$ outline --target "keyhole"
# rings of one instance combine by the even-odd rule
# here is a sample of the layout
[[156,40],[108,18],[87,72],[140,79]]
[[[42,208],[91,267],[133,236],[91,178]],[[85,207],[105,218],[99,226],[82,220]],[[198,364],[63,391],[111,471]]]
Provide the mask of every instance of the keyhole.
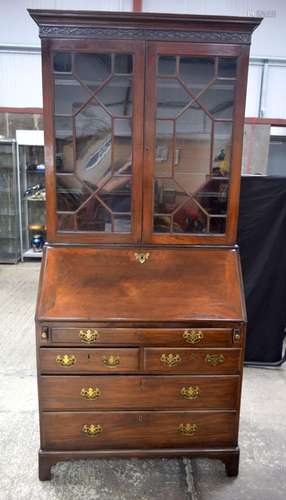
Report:
[[88,361],[90,358],[90,354],[87,355]]

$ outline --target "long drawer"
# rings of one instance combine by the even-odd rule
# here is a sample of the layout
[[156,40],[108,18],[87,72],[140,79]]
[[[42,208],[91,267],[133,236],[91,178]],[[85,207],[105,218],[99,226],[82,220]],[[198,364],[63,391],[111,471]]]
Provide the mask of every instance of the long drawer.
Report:
[[88,345],[92,346],[109,344],[132,345],[143,345],[158,346],[162,345],[179,346],[198,346],[231,347],[233,344],[240,345],[241,341],[241,334],[238,328],[200,328],[196,327],[176,328],[111,328],[96,326],[53,326],[45,329],[44,326],[40,332],[40,341],[42,346],[47,345]]
[[180,348],[176,349],[162,348],[146,348],[144,351],[144,371],[149,372],[160,372],[181,373],[185,372],[192,373],[200,372],[205,373],[239,373],[241,364],[241,359],[242,351],[239,349],[184,349]]
[[103,376],[85,376],[41,376],[39,382],[40,405],[42,410],[81,410],[112,409],[158,409],[162,408],[209,409],[235,409],[237,406],[238,392],[240,380],[240,376],[131,376]]
[[40,369],[41,373],[90,373],[95,372],[102,373],[107,372],[111,373],[124,372],[134,372],[139,370],[139,350],[134,348],[124,349],[118,348],[106,349],[102,348],[96,349],[92,348],[70,349],[41,348],[39,353],[40,359]]
[[43,442],[44,448],[48,450],[77,450],[82,449],[87,450],[121,448],[127,449],[146,448],[168,448],[175,447],[184,448],[208,446],[235,446],[236,412],[189,412],[185,411],[163,412],[142,411],[142,412],[128,411],[130,412],[45,412],[41,413],[41,419]]

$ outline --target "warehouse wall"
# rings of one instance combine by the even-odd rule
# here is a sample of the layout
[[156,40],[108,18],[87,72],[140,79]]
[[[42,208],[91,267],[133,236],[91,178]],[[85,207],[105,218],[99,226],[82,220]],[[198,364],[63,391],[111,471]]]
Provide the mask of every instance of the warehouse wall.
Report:
[[[249,0],[179,0],[142,0],[143,11],[158,11],[202,14],[247,15],[264,16],[263,24],[254,32],[251,52],[252,62],[249,73],[248,94],[246,116],[270,116],[278,118],[286,118],[286,47],[285,40],[286,0],[280,0]],[[1,0],[0,35],[0,107],[42,107],[40,45],[37,27],[26,12],[26,8],[72,9],[132,11],[133,0]]]

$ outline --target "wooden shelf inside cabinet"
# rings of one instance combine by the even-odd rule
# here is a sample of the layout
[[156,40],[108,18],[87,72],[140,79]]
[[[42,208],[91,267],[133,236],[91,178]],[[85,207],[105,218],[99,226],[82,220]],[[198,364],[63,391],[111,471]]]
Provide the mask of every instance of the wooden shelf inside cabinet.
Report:
[[29,13],[39,26],[43,57],[43,88],[46,146],[47,244],[44,250],[36,315],[41,436],[39,459],[40,480],[50,479],[51,465],[61,460],[110,456],[203,456],[223,460],[228,475],[238,474],[239,450],[237,445],[246,318],[239,255],[236,240],[244,115],[249,47],[253,30],[260,24],[260,18],[212,17],[182,15],[33,10]]

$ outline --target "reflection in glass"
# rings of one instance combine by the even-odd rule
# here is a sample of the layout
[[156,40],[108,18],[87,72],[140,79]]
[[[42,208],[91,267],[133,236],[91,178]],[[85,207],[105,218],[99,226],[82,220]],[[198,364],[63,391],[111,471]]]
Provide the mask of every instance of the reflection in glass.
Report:
[[203,210],[190,198],[176,213],[174,216],[173,232],[178,233],[205,233],[207,229],[207,217]]
[[156,214],[165,214],[172,213],[183,203],[189,198],[183,189],[172,179],[163,178],[165,179],[156,179],[154,186],[154,210]]
[[226,58],[221,57],[219,58],[218,67],[218,77],[225,78],[234,78],[236,77],[237,65],[237,59],[235,58],[230,58],[232,57]]
[[94,197],[89,200],[79,211],[76,218],[78,230],[85,231],[89,231],[112,232],[112,218],[110,212]]
[[55,84],[54,91],[54,95],[55,115],[71,115],[85,103],[90,98],[90,94],[88,90],[79,83],[72,75],[66,74],[56,74],[54,82]]
[[131,216],[127,215],[118,215],[114,216],[114,231],[120,233],[130,233],[131,231]]
[[53,59],[53,68],[55,72],[71,72],[72,66],[72,59],[71,54],[67,53],[55,53]]
[[56,171],[60,172],[72,172],[74,163],[73,150],[73,122],[71,117],[55,116],[54,124],[55,132],[54,130],[55,136]]
[[201,189],[197,191],[195,198],[199,203],[210,215],[213,214],[217,215],[221,214],[225,215],[227,210],[228,186],[228,180],[224,179],[214,178],[210,177],[209,179]]
[[123,213],[131,211],[131,178],[128,176],[120,176],[118,177],[114,176],[111,180],[106,183],[97,194],[104,203],[113,213],[117,212],[121,212]]
[[185,107],[192,100],[190,96],[178,80],[174,79],[157,79],[157,118],[175,118]]
[[95,91],[98,86],[110,75],[111,71],[111,55],[105,54],[92,54],[83,53],[79,54],[74,54],[74,73],[91,91]]
[[157,215],[159,216],[154,216],[153,225],[153,231],[156,233],[170,233],[171,229],[171,219],[169,216],[163,215]]
[[109,113],[113,116],[132,116],[132,81],[129,77],[119,77],[114,77],[96,94],[96,98],[103,104]]
[[120,74],[128,74],[132,73],[133,69],[133,65],[132,56],[131,54],[116,54],[115,57],[115,62],[114,69],[115,73]]
[[113,124],[113,169],[114,173],[119,174],[131,174],[132,166],[132,124],[131,120],[127,119],[114,119]]
[[58,214],[57,217],[57,222],[58,230],[63,231],[72,231],[76,229],[75,226],[75,215],[71,214]]
[[176,72],[176,57],[174,56],[160,56],[158,59],[158,74],[163,76],[170,75],[174,75]]
[[213,154],[212,171],[213,176],[228,176],[230,171],[231,153],[232,129],[232,123],[228,122],[214,122]]
[[214,58],[200,57],[184,57],[186,56],[180,58],[180,66],[179,72],[180,76],[186,83],[190,88],[195,96],[214,78],[215,74],[215,62]]
[[69,212],[77,210],[91,194],[87,188],[72,175],[57,175],[57,189],[56,193],[57,197],[57,210],[60,211]]
[[232,119],[233,114],[234,100],[234,84],[232,81],[224,80],[217,80],[199,97],[198,101],[212,116],[213,118],[228,119]]
[[[172,177],[173,153],[173,145],[174,123],[173,121],[163,121],[157,120],[156,127],[156,141],[155,164],[155,173],[156,177]],[[178,160],[175,158],[174,160],[175,164]]]

